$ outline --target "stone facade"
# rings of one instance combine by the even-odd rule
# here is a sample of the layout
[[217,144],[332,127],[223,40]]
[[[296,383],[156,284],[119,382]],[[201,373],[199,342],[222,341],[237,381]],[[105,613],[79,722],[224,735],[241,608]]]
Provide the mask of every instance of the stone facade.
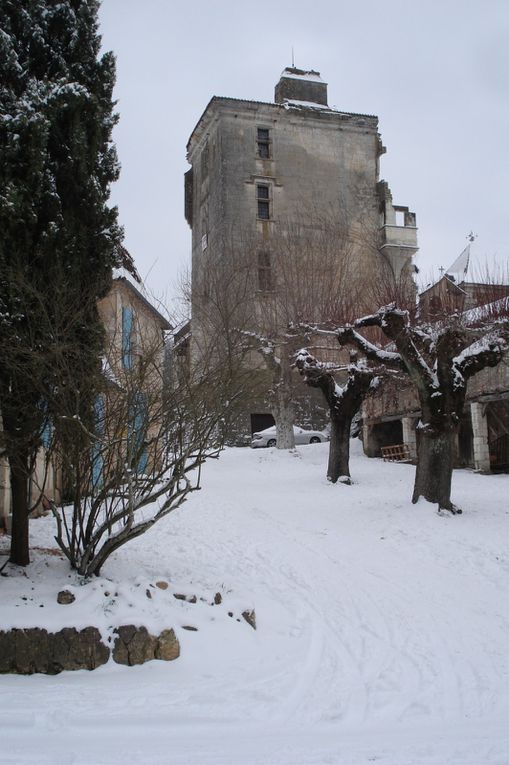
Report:
[[241,261],[248,270],[251,266],[251,283],[246,298],[252,301],[261,328],[265,315],[271,310],[275,294],[283,295],[281,284],[271,273],[271,267],[280,250],[294,236],[296,250],[306,242],[322,248],[325,235],[338,239],[337,231],[341,231],[342,251],[348,251],[351,290],[357,289],[360,312],[373,306],[367,285],[389,268],[397,279],[404,278],[411,285],[412,257],[417,248],[415,215],[406,208],[394,206],[388,185],[379,181],[379,158],[385,150],[380,139],[377,116],[343,112],[327,106],[327,85],[317,72],[286,69],[276,87],[274,104],[218,97],[212,98],[192,133],[187,146],[187,156],[191,166],[185,178],[186,217],[192,229],[192,320],[191,360],[207,331],[200,317],[200,304],[206,294],[211,270],[229,261],[233,270]]

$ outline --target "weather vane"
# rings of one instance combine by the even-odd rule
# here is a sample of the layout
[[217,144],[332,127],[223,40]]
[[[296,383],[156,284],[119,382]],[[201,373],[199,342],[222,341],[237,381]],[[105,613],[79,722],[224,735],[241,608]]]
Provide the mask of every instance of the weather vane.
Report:
[[474,234],[472,230],[469,233],[466,238],[470,241],[468,242],[474,242],[475,240],[478,236],[478,234]]

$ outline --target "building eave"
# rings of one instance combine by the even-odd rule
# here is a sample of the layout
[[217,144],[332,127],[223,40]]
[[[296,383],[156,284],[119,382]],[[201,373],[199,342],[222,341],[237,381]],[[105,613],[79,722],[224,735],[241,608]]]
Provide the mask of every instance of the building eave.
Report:
[[325,106],[317,105],[317,108],[312,107],[296,106],[251,100],[247,99],[240,99],[228,97],[213,96],[208,103],[193,130],[186,146],[187,152],[189,154],[193,140],[205,123],[209,111],[215,104],[242,104],[268,107],[279,112],[291,110],[300,113],[313,114],[320,113],[348,117],[355,117],[373,120],[377,121],[373,127],[378,127],[378,119],[377,115],[341,111]]
[[114,278],[113,282],[121,283],[127,287],[136,297],[151,313],[163,330],[169,331],[173,329],[173,326],[168,321],[150,302],[136,287],[130,280],[122,276]]

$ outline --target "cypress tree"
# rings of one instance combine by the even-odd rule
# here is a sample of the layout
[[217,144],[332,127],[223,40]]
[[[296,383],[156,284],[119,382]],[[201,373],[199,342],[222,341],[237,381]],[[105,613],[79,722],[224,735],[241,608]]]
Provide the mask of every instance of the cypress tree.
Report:
[[28,531],[28,481],[49,416],[65,444],[67,417],[90,422],[95,393],[100,383],[100,362],[103,345],[103,332],[95,303],[108,291],[122,240],[116,208],[108,206],[110,184],[118,178],[119,167],[111,133],[117,119],[112,98],[116,66],[112,53],[100,54],[98,0],[0,0],[0,408],[3,424],[3,446],[10,466],[13,519],[11,561],[22,566],[29,562]]

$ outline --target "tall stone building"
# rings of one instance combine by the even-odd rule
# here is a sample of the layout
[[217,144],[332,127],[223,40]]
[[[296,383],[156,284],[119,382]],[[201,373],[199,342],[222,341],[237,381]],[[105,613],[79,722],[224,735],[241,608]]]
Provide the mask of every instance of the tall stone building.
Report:
[[239,295],[239,280],[229,287],[228,272],[246,268],[244,307],[250,303],[260,329],[274,305],[274,293],[279,293],[280,303],[289,300],[277,263],[283,249],[288,249],[293,263],[301,263],[299,279],[315,278],[316,260],[299,254],[299,248],[336,249],[337,272],[348,270],[348,279],[338,280],[338,289],[356,296],[361,311],[373,306],[375,299],[367,286],[377,280],[386,282],[388,273],[395,282],[412,285],[412,257],[418,248],[415,215],[406,207],[394,206],[388,184],[379,180],[379,158],[384,152],[376,116],[344,112],[328,107],[327,85],[317,72],[286,68],[275,88],[274,104],[213,96],[189,138],[187,158],[192,167],[185,175],[185,213],[192,230],[192,326],[191,356],[207,335],[203,304],[210,296],[211,283],[219,273],[225,290],[232,289]]

